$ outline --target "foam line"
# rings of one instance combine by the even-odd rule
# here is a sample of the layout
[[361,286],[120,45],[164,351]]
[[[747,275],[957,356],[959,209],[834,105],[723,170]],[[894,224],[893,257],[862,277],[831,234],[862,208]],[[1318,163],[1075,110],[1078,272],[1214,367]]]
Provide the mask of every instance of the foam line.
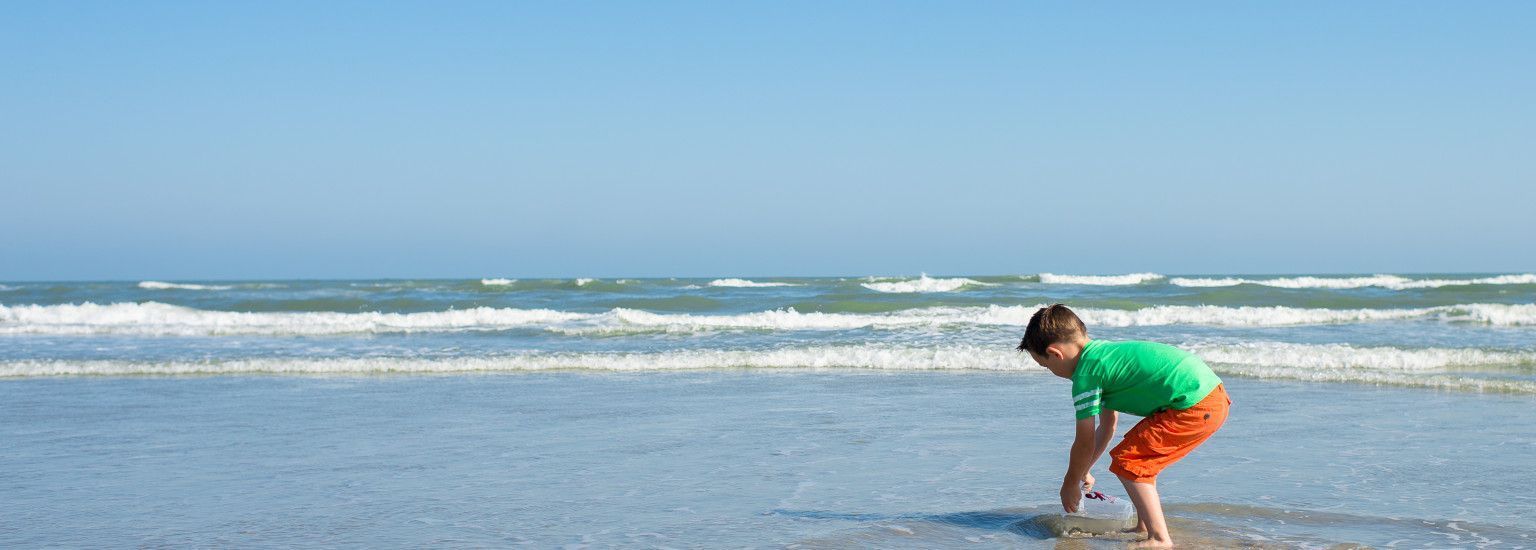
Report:
[[1293,289],[1352,289],[1374,287],[1398,290],[1438,288],[1450,286],[1536,284],[1536,274],[1513,274],[1471,279],[1412,279],[1400,276],[1379,274],[1365,277],[1297,277],[1262,279],[1234,278],[1170,278],[1170,284],[1187,287],[1223,287],[1247,284]]
[[1041,283],[1052,284],[1111,286],[1121,286],[1136,285],[1152,281],[1163,279],[1164,275],[1153,273],[1136,273],[1121,275],[1063,275],[1048,273],[1041,273],[1037,275]]
[[1005,347],[983,349],[978,347],[920,348],[874,346],[825,346],[758,351],[732,350],[693,350],[641,353],[533,353],[498,356],[448,358],[391,358],[259,359],[183,362],[139,362],[108,360],[72,361],[51,361],[35,360],[0,362],[0,377],[23,377],[77,375],[166,375],[255,373],[278,374],[514,372],[556,370],[637,371],[661,371],[734,368],[795,369],[858,368],[880,370],[942,370],[1007,371],[1046,373],[1023,355]]
[[1409,349],[1390,347],[1361,347],[1344,344],[1304,344],[1273,342],[1248,342],[1236,344],[1190,344],[1183,347],[1208,362],[1255,367],[1284,367],[1317,370],[1352,370],[1367,369],[1385,371],[1418,372],[1477,367],[1511,367],[1536,366],[1536,351],[1485,350],[1474,348],[1431,348]]
[[779,282],[758,282],[736,278],[730,278],[726,279],[719,279],[711,281],[707,286],[714,287],[745,288],[774,287],[801,286],[789,283]]
[[144,289],[163,290],[230,290],[233,286],[221,285],[206,285],[182,283],[175,283],[156,281],[140,281],[137,286]]
[[[436,358],[390,357],[310,358],[282,359],[272,358],[154,362],[111,360],[25,360],[0,362],[0,377],[78,376],[278,374],[287,375],[502,372],[569,370],[636,372],[710,369],[865,369],[887,371],[999,371],[1042,376],[1046,371],[1004,344],[996,347],[960,346],[929,348],[886,345],[804,346],[769,350],[680,350],[661,352],[533,352],[507,355]],[[1536,381],[1505,378],[1481,378],[1457,375],[1473,371],[1507,372],[1510,367],[1536,366],[1536,352],[1438,348],[1410,349],[1258,342],[1227,345],[1183,345],[1201,356],[1221,375],[1316,382],[1381,384],[1453,390],[1536,394]]]
[[917,293],[950,292],[962,289],[969,286],[990,286],[984,283],[967,278],[931,278],[923,273],[918,279],[890,281],[873,281],[860,285],[868,289],[886,293]]
[[[1039,306],[936,307],[875,314],[799,312],[792,308],[738,314],[708,315],[657,313],[620,307],[596,314],[549,310],[485,307],[414,313],[270,312],[209,311],[155,302],[136,303],[0,306],[0,334],[272,335],[318,335],[514,329],[531,328],[570,334],[666,332],[682,333],[721,330],[830,330],[926,328],[963,325],[1023,327]],[[1090,326],[1116,327],[1182,325],[1260,327],[1400,321],[1429,321],[1511,326],[1536,326],[1536,304],[1472,304],[1404,309],[1319,309],[1280,307],[1157,306],[1134,310],[1082,308],[1076,311]]]

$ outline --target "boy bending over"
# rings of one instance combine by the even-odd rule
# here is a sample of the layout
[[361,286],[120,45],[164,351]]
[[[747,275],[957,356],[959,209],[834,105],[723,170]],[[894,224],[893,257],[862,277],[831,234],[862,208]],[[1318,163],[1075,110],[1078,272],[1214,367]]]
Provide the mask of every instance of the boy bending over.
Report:
[[1089,470],[1104,451],[1115,430],[1118,411],[1143,417],[1110,452],[1112,459],[1110,470],[1121,480],[1136,509],[1138,520],[1135,530],[1145,538],[1135,547],[1168,547],[1172,545],[1156,488],[1156,476],[1165,468],[1185,456],[1215,433],[1227,418],[1230,401],[1220,380],[1204,362],[1192,354],[1164,344],[1134,341],[1114,342],[1090,340],[1083,322],[1065,305],[1057,304],[1036,311],[1017,350],[1030,352],[1031,358],[1057,376],[1072,380],[1072,398],[1076,411],[1076,436],[1071,448],[1069,466],[1060,491],[1061,502],[1067,513],[1079,509],[1083,492],[1095,483]]

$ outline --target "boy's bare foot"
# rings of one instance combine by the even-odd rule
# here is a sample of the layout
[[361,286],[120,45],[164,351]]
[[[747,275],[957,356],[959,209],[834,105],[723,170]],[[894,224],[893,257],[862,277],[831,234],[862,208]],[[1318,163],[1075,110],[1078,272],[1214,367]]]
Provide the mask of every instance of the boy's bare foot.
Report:
[[1140,541],[1129,544],[1127,548],[1172,548],[1173,546],[1171,539],[1161,539],[1163,540],[1149,538],[1145,540]]
[[1125,534],[1132,534],[1143,539],[1148,537],[1148,531],[1143,527],[1134,527],[1121,530],[1120,533]]

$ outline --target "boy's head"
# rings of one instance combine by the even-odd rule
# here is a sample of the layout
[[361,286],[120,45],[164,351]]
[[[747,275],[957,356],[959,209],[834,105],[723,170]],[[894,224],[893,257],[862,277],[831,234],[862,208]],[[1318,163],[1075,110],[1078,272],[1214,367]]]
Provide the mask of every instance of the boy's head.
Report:
[[1035,361],[1059,377],[1070,378],[1075,370],[1083,346],[1088,340],[1086,327],[1076,314],[1062,304],[1056,304],[1040,309],[1031,317],[1022,340],[1017,349],[1028,352]]

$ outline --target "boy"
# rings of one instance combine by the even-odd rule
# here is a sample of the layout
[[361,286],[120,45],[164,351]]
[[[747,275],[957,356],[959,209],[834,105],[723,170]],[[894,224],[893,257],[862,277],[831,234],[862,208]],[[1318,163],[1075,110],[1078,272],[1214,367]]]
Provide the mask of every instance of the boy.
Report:
[[1189,353],[1164,344],[1137,341],[1109,342],[1090,340],[1083,323],[1067,306],[1057,304],[1040,309],[1032,316],[1018,350],[1027,351],[1036,362],[1060,377],[1070,379],[1076,414],[1076,436],[1070,452],[1070,463],[1059,494],[1066,512],[1078,510],[1083,493],[1095,483],[1089,471],[1115,432],[1118,411],[1144,417],[1112,451],[1110,471],[1120,478],[1137,511],[1138,521],[1134,531],[1146,538],[1133,547],[1172,547],[1155,484],[1156,474],[1203,443],[1225,422],[1230,403],[1221,381],[1202,360]]

